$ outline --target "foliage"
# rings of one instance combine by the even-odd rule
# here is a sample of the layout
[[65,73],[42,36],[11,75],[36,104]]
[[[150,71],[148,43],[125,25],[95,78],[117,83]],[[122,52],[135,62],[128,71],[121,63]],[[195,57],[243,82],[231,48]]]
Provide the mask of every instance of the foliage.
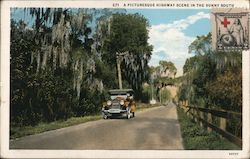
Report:
[[159,85],[160,83],[161,87],[162,87],[170,85],[175,85],[177,81],[177,80],[172,78],[166,77],[160,77],[156,79],[155,78],[154,83]]
[[206,85],[206,88],[211,99],[218,106],[219,106],[224,109],[228,110],[232,110],[241,112],[242,106],[242,96],[242,72],[241,70],[233,72],[232,70],[228,70],[223,73],[224,74],[219,74],[214,81],[211,82]]
[[117,53],[119,54],[128,51],[128,54],[124,55],[122,64],[121,69],[122,67],[122,76],[136,92],[137,96],[141,93],[142,89],[142,84],[148,77],[148,65],[147,65],[151,55],[152,47],[147,43],[148,37],[148,32],[147,28],[148,26],[148,22],[142,15],[136,14],[113,14],[109,22],[110,24],[110,33],[106,37],[103,47],[102,51],[103,51],[102,59],[107,62],[107,64],[114,68],[116,67],[116,62],[115,64]]
[[16,37],[11,39],[10,47],[11,49],[11,76],[11,105],[12,103],[11,110],[12,108],[11,115],[11,120],[18,123],[22,123],[27,122],[28,124],[32,124],[36,117],[40,115],[35,114],[30,106],[31,105],[29,99],[32,94],[28,88],[30,80],[34,80],[34,76],[28,76],[34,72],[33,67],[29,64],[31,63],[30,58],[31,52],[37,47],[31,44],[33,44],[32,38],[29,38],[34,35],[32,31],[28,30],[25,30],[26,24],[21,20],[18,24],[12,20],[11,23],[11,37]]
[[[96,72],[95,77],[99,79],[102,79],[103,81],[104,86],[106,86],[108,88],[116,88],[118,85],[117,76],[117,72],[116,67],[114,68],[109,65],[108,64],[107,62],[99,60],[96,60]],[[124,81],[123,84],[124,86]]]
[[206,54],[211,51],[212,34],[209,32],[207,35],[197,36],[195,40],[190,44],[188,50],[189,48],[189,53],[193,53],[198,55],[202,55]]
[[196,55],[186,60],[185,64],[183,67],[184,76],[182,78],[182,84],[179,90],[178,94],[179,100],[188,100],[190,105],[197,105],[205,107],[213,107],[240,112],[242,108],[242,67],[241,69],[242,61],[242,57],[241,53],[235,52],[215,52],[211,51],[211,47],[208,45],[211,45],[211,35],[209,34],[206,36],[198,37],[190,46],[191,50],[196,53]]
[[161,70],[161,72],[166,72],[168,69],[169,72],[174,74],[174,77],[176,75],[177,71],[177,70],[174,64],[170,61],[169,62],[167,61],[160,61],[159,63]]
[[160,102],[165,104],[166,103],[171,99],[171,95],[170,91],[166,88],[158,89],[150,85],[144,85],[143,90],[142,96],[143,95],[142,97],[141,95],[142,102],[144,102],[148,103],[152,98],[159,101]]
[[[99,106],[103,99],[99,99],[93,100],[93,96],[97,95],[92,93],[96,91],[89,90],[84,94],[80,96],[87,101],[94,100],[94,103],[89,102],[85,103],[79,100],[80,94],[80,90],[85,88],[83,84],[83,80],[88,83],[90,77],[93,81],[95,62],[91,67],[91,47],[92,43],[89,35],[91,31],[86,25],[90,18],[89,14],[84,14],[84,10],[74,13],[67,9],[34,8],[24,9],[29,12],[34,18],[35,23],[32,29],[21,20],[18,24],[12,19],[11,26],[11,124],[17,126],[30,125],[34,125],[40,122],[49,122],[68,118],[75,115],[82,116],[99,112]],[[101,87],[100,81],[94,79],[91,86],[95,84]],[[92,94],[92,96],[86,96],[86,94]],[[88,63],[83,63],[84,59]],[[80,113],[85,111],[89,113]]]
[[152,48],[147,42],[148,38],[148,22],[143,16],[136,14],[121,14],[114,10],[106,9],[97,10],[93,9],[46,8],[23,8],[23,13],[31,15],[33,27],[29,26],[23,21],[18,22],[11,20],[11,116],[11,134],[15,132],[14,127],[33,126],[41,122],[50,122],[64,120],[75,116],[79,117],[83,116],[94,115],[100,112],[101,104],[105,99],[107,95],[107,90],[117,88],[117,79],[116,62],[114,62],[116,52],[126,50],[130,52],[130,56],[125,58],[122,64],[122,72],[124,79],[124,84],[129,87],[131,86],[136,90],[138,95],[142,93],[142,82],[147,79],[148,61],[150,57]]
[[177,74],[177,69],[174,64],[170,61],[166,61],[162,60],[159,63],[159,65],[155,67],[153,66],[150,67],[149,71],[151,75],[150,80],[150,85],[151,83],[154,87],[156,95],[156,98],[153,98],[164,103],[165,103],[170,100],[171,96],[171,94],[167,87],[168,86],[170,86],[179,85],[180,83],[181,78],[175,78],[176,72]]
[[193,70],[191,69],[196,69],[197,66],[199,61],[200,56],[192,56],[194,57],[188,58],[185,62],[185,63],[183,67],[183,74],[188,73],[186,72],[190,72]]
[[181,108],[177,107],[178,117],[180,123],[182,135],[183,140],[184,148],[188,150],[240,150],[241,148],[225,139],[222,139],[217,133],[213,132],[210,133],[192,121],[184,112]]
[[[187,59],[183,68],[184,75],[182,78],[182,83],[178,93],[178,97],[180,101],[188,101],[188,104],[194,106],[204,107],[217,109],[221,109],[238,112],[242,112],[242,54],[238,52],[215,52],[211,51],[211,33],[206,36],[198,37],[190,46],[190,51],[195,53],[195,56]],[[227,131],[228,131],[238,136],[241,136],[241,128],[242,126],[239,121],[241,119],[237,119],[233,121],[227,122]],[[196,137],[195,140],[188,140],[188,145],[194,145],[203,138],[197,139]],[[202,147],[206,145],[198,145]]]
[[161,103],[165,104],[171,99],[171,95],[169,90],[165,88],[161,90],[160,90],[158,95],[160,99]]
[[142,95],[144,96],[141,96],[142,100],[142,102],[149,103],[149,102],[151,99],[155,99],[156,101],[157,97],[157,92],[155,87],[151,84],[149,85],[145,84],[143,87],[143,91]]

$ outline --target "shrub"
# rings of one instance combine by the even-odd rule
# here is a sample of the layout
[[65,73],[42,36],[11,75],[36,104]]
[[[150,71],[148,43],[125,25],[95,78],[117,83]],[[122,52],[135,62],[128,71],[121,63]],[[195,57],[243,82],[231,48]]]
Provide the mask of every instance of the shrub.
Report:
[[190,119],[181,108],[177,107],[178,116],[181,128],[181,132],[185,149],[192,150],[220,150],[224,149],[227,150],[237,150],[241,148],[232,143],[225,139],[220,137],[217,133],[213,132],[209,132],[205,129],[201,127]]

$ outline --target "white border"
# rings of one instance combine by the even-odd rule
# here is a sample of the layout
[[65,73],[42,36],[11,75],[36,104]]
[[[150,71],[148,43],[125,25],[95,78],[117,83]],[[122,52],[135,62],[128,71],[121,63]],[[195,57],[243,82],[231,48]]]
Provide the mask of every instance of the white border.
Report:
[[[250,2],[247,0],[181,0],[127,0],[70,0],[19,0],[21,1],[15,0],[3,0],[2,3],[2,7],[3,9],[3,5],[7,7],[54,7],[69,8],[67,7],[76,8],[124,8],[124,4],[126,4],[126,9],[137,8],[158,9],[167,9],[165,8],[172,9],[211,9],[208,5],[215,4],[230,4],[234,5],[234,8],[249,8]],[[135,5],[138,4],[154,4],[154,8],[145,6],[146,7],[139,7]],[[175,6],[165,7],[157,6],[155,5],[157,4],[175,4]],[[218,8],[233,8],[229,6],[225,7],[221,6]],[[182,4],[188,4],[188,6],[176,6]],[[191,6],[194,5],[194,7]]]
[[[1,153],[0,157],[7,158],[33,158],[37,157],[48,158],[132,158],[184,158],[249,158],[250,154],[249,149],[250,133],[249,120],[250,116],[249,103],[249,90],[250,64],[250,51],[244,52],[243,55],[243,150],[236,151],[226,150],[178,150],[133,150],[135,151],[127,150],[114,150],[110,151],[106,150],[9,150],[9,110],[10,80],[10,7],[61,7],[65,8],[69,7],[98,8],[114,8],[113,3],[119,3],[119,8],[124,8],[120,6],[125,2],[128,3],[152,3],[150,2],[159,3],[167,2],[163,0],[159,1],[111,1],[97,0],[93,1],[87,0],[89,1],[64,1],[62,4],[62,1],[5,1],[1,2],[1,74],[0,79],[1,95],[1,120],[0,124],[1,128]],[[207,0],[205,1],[186,1],[182,2],[174,1],[168,1],[168,3],[200,3],[198,4],[207,3],[220,3],[235,4],[235,7],[249,8],[249,2],[245,0],[243,1],[215,1]],[[230,156],[229,153],[238,153],[238,156]],[[196,7],[195,9],[205,9],[209,7]],[[183,9],[192,9],[189,7],[183,7]],[[136,7],[126,7],[129,8],[138,8]],[[172,7],[172,9],[177,7]]]

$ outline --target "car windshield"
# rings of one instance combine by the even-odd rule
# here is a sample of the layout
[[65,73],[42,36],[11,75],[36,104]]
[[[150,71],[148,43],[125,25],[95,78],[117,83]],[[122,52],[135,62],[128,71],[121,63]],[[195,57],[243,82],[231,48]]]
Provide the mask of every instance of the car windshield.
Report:
[[114,95],[115,94],[111,95],[111,99],[113,100],[117,98],[117,97],[121,97],[125,99],[127,98],[127,94],[116,94]]

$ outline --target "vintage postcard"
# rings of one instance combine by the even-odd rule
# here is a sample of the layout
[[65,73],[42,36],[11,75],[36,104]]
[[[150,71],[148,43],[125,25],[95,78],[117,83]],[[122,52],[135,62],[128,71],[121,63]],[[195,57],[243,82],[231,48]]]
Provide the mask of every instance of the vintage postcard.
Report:
[[250,75],[250,12],[248,0],[221,1],[209,0],[192,1],[142,0],[138,1],[92,0],[72,1],[66,0],[44,1],[1,1],[1,110],[1,120],[0,152],[1,158],[250,158],[250,111],[249,107]]

